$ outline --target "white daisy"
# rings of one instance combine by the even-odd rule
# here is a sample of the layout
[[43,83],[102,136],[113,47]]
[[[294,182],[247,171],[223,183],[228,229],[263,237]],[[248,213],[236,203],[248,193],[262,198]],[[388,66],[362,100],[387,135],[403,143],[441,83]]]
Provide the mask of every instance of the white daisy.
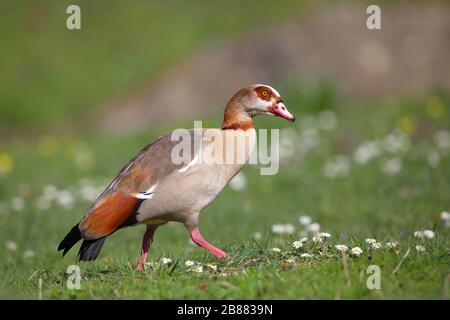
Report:
[[450,148],[450,131],[444,130],[442,130],[435,133],[433,139],[435,143],[438,147],[442,149],[446,149]]
[[255,232],[253,236],[254,239],[256,240],[260,240],[262,238],[262,234],[259,232]]
[[207,264],[207,267],[215,271],[217,271],[217,266],[213,264]]
[[445,221],[449,221],[450,219],[450,213],[445,211],[444,210],[441,214],[441,219]]
[[296,249],[298,249],[302,247],[303,245],[304,244],[300,241],[294,241],[292,244],[292,246]]
[[425,247],[421,245],[417,245],[416,248],[417,251],[420,252],[424,252],[425,251]]
[[24,199],[20,197],[15,197],[11,199],[11,208],[15,211],[22,211],[26,206]]
[[338,245],[335,245],[336,250],[341,251],[339,252],[344,252],[348,251],[348,247],[346,245],[340,244],[336,244]]
[[381,243],[377,242],[373,243],[372,242],[371,246],[373,249],[377,249],[376,250],[381,248],[382,247]]
[[295,227],[291,224],[276,224],[271,227],[273,233],[280,234],[291,234],[295,232]]
[[423,231],[415,231],[414,233],[414,237],[421,238],[425,237],[424,236]]
[[305,253],[301,254],[301,257],[304,258],[309,258],[313,257],[313,255],[308,253]]
[[186,267],[190,267],[194,266],[195,262],[191,260],[186,260],[188,261],[184,261],[186,262],[184,263]]
[[303,243],[304,243],[309,239],[306,237],[302,237],[299,241]]
[[311,224],[312,220],[311,217],[310,217],[306,215],[303,215],[299,217],[299,222],[300,224],[305,226]]
[[351,249],[351,254],[356,255],[354,256],[358,256],[362,254],[363,252],[363,250],[359,247],[355,247]]
[[315,234],[312,239],[313,242],[315,243],[319,243],[323,242],[323,238],[319,235],[321,234]]
[[435,235],[434,231],[430,230],[425,230],[421,231],[415,231],[414,234],[415,237],[423,239],[424,238],[426,238],[431,239],[435,237]]
[[80,189],[80,194],[83,199],[87,201],[94,201],[98,196],[101,192],[100,190],[93,185],[89,184],[83,184]]
[[71,192],[67,190],[61,190],[58,195],[57,200],[56,198],[58,204],[66,209],[71,209],[74,204],[75,200]]
[[280,253],[281,251],[282,250],[276,247],[275,247],[270,250],[273,252]]
[[434,151],[430,151],[426,156],[427,161],[429,165],[433,168],[435,168],[439,165],[440,161],[440,156],[438,152]]
[[398,131],[395,132],[390,134],[386,136],[383,140],[383,146],[388,152],[392,153],[396,153],[403,152],[408,150],[410,146],[410,140],[408,136]]
[[30,258],[34,257],[35,254],[34,253],[32,250],[26,250],[24,253],[24,257],[26,258]]
[[336,115],[333,111],[327,110],[325,110],[320,113],[318,117],[318,122],[320,127],[325,130],[330,130],[334,129],[337,125],[337,119]]
[[9,250],[13,251],[17,250],[18,246],[19,245],[15,242],[10,240],[11,241],[7,241],[6,244],[6,248]]
[[396,244],[398,243],[394,241],[392,242],[388,242],[385,244],[386,248],[391,249],[392,249],[396,248],[398,244]]
[[306,228],[308,231],[313,232],[319,232],[320,230],[320,224],[316,223],[313,223],[308,225],[307,224]]
[[389,175],[393,175],[401,171],[402,165],[400,158],[394,158],[384,162],[384,163],[381,167],[382,172]]
[[52,185],[45,185],[43,189],[43,196],[49,200],[50,202],[58,197],[58,190],[56,186]]
[[424,230],[423,233],[424,237],[430,239],[431,239],[435,237],[435,235],[434,231],[430,230]]
[[192,270],[197,273],[202,273],[203,271],[203,267],[200,265],[199,265]]
[[358,147],[355,151],[353,155],[354,160],[359,164],[363,165],[367,163],[371,160],[379,155],[380,155],[381,151],[380,145],[378,141],[370,141],[364,143]]
[[351,163],[349,157],[345,155],[337,155],[328,160],[328,162],[324,165],[323,170],[324,175],[329,178],[344,177],[348,175],[351,167]]
[[376,239],[371,238],[367,238],[366,240],[365,238],[365,242],[368,244],[373,244],[377,242]]
[[441,218],[445,224],[446,227],[450,227],[450,213],[445,211],[441,213]]
[[162,259],[161,257],[161,263],[164,264],[168,264],[172,263],[172,259],[170,258],[163,257]]
[[293,259],[287,259],[286,262],[290,264],[296,263],[295,262],[295,260]]
[[314,243],[320,243],[327,238],[331,237],[331,234],[324,232],[320,233],[316,233],[312,239]]

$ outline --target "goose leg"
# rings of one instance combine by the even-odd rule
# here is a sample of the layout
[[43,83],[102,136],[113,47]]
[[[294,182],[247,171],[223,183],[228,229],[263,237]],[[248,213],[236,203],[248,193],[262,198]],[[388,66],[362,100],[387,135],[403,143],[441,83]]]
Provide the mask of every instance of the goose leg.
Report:
[[229,258],[229,257],[225,252],[214,246],[208,243],[202,236],[199,231],[197,227],[190,229],[191,238],[194,243],[210,252],[215,256],[220,259],[225,258]]
[[141,254],[137,265],[137,270],[142,270],[144,265],[147,261],[148,253],[150,246],[153,241],[153,236],[158,226],[156,225],[147,225],[147,228],[145,233],[143,237],[142,244]]

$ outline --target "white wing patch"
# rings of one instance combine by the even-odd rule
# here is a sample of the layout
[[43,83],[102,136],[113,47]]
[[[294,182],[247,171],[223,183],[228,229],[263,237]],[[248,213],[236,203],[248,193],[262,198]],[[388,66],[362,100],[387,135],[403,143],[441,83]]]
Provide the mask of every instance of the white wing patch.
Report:
[[138,199],[151,199],[153,197],[155,188],[157,187],[158,183],[156,183],[147,190],[147,191],[139,193],[134,194],[134,196]]
[[178,172],[182,172],[181,173],[185,172],[196,163],[198,158],[199,154],[197,153],[192,161],[190,162],[184,167],[178,170]]

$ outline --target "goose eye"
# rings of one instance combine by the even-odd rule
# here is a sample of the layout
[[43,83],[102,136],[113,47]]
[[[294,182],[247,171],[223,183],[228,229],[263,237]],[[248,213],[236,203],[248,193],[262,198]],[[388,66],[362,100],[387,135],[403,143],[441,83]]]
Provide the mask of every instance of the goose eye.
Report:
[[263,96],[267,96],[268,94],[268,92],[267,91],[263,91],[262,94]]

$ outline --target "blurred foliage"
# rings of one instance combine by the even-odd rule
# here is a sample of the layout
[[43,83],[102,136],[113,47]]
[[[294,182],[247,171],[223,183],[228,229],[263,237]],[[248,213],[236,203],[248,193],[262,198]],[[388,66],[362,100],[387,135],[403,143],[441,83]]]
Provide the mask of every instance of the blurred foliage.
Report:
[[[83,119],[91,114],[108,99],[119,97],[131,89],[152,81],[170,64],[183,58],[196,48],[264,25],[282,22],[300,10],[306,1],[289,0],[278,6],[271,0],[247,1],[229,1],[225,4],[219,1],[67,1],[46,0],[42,1],[1,1],[0,6],[0,37],[2,44],[0,55],[0,128],[18,129],[43,128],[50,126],[63,126],[66,122],[83,124]],[[69,4],[79,4],[81,8],[82,29],[70,31],[65,26],[67,17],[66,9]]]

